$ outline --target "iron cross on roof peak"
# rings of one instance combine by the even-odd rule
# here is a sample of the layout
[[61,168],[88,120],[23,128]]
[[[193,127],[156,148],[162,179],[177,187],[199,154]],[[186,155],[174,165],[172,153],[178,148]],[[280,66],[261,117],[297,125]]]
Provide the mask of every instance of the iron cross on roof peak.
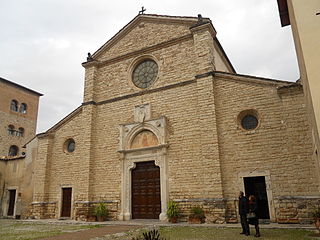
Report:
[[141,11],[140,9],[139,14],[144,14],[144,13],[146,10],[142,5]]

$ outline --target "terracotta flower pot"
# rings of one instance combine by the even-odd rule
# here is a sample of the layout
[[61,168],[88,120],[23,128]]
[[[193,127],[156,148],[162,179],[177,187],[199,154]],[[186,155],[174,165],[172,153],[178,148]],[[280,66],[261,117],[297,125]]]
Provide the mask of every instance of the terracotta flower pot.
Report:
[[315,225],[319,232],[320,232],[320,218],[317,218],[315,221]]
[[176,217],[174,217],[168,220],[172,223],[177,223],[178,218]]
[[96,216],[90,216],[88,217],[87,218],[88,223],[89,222],[93,222],[97,221]]
[[98,222],[102,222],[105,221],[105,217],[103,216],[97,216],[97,218]]
[[198,218],[189,218],[189,223],[194,224],[200,224],[204,222],[202,219]]

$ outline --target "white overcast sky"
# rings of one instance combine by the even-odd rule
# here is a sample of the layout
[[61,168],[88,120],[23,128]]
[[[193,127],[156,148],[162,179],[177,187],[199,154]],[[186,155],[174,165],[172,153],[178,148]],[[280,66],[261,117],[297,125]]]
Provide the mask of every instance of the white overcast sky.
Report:
[[277,6],[277,0],[165,0],[158,1],[153,0],[124,0],[120,1],[100,0],[2,0],[0,6],[0,76],[44,94],[40,101],[37,133],[45,131],[56,123],[82,103],[84,75],[84,69],[80,64],[85,61],[88,52],[94,52],[131,20],[137,15],[142,6],[147,9],[146,13],[179,16],[196,16],[200,13],[204,17],[209,17],[217,31],[217,36],[227,55],[238,73],[290,81],[295,81],[299,78],[299,74],[291,31],[291,27],[281,27]]

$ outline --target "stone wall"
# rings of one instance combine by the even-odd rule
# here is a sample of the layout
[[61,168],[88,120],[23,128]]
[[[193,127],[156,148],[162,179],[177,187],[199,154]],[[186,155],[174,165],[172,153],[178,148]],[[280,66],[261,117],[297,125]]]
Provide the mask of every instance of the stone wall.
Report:
[[[269,179],[267,186],[269,208],[274,209],[271,218],[275,222],[278,218],[278,214],[282,215],[275,206],[275,199],[284,196],[312,196],[319,199],[318,185],[314,180],[316,176],[314,162],[312,158],[312,144],[310,128],[307,117],[306,107],[301,86],[297,85],[281,88],[281,86],[275,87],[273,83],[252,78],[240,77],[234,77],[224,74],[217,73],[215,83],[216,112],[217,116],[219,139],[219,145],[221,161],[224,194],[224,198],[232,198],[236,196],[239,190],[245,189],[242,177],[257,176],[264,176]],[[239,114],[243,111],[254,109],[258,113],[259,125],[257,129],[250,131],[242,129],[239,119]],[[288,217],[288,222],[292,221]]]
[[[38,111],[38,106],[39,96],[35,94],[29,92],[17,87],[12,86],[1,81],[0,82],[0,147],[0,157],[8,155],[9,148],[11,145],[15,145],[19,147],[19,154],[23,153],[22,146],[28,141],[35,136]],[[17,100],[20,107],[21,102],[27,104],[27,112],[23,113],[17,112],[10,110],[11,100]],[[24,128],[24,136],[8,135],[8,125],[13,125],[17,131],[20,127]]]

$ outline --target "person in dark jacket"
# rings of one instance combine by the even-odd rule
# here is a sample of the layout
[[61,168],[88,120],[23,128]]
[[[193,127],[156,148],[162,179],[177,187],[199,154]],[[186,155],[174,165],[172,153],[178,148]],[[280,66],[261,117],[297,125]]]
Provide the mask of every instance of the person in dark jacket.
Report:
[[247,219],[248,208],[248,204],[247,199],[242,191],[240,191],[239,196],[239,212],[241,223],[242,228],[242,232],[239,234],[245,234],[246,236],[250,235],[249,227]]
[[250,195],[249,198],[249,214],[253,214],[253,217],[249,217],[248,220],[249,224],[253,225],[255,226],[256,234],[253,236],[258,237],[260,237],[259,225],[258,212],[258,207],[256,199],[254,195]]

